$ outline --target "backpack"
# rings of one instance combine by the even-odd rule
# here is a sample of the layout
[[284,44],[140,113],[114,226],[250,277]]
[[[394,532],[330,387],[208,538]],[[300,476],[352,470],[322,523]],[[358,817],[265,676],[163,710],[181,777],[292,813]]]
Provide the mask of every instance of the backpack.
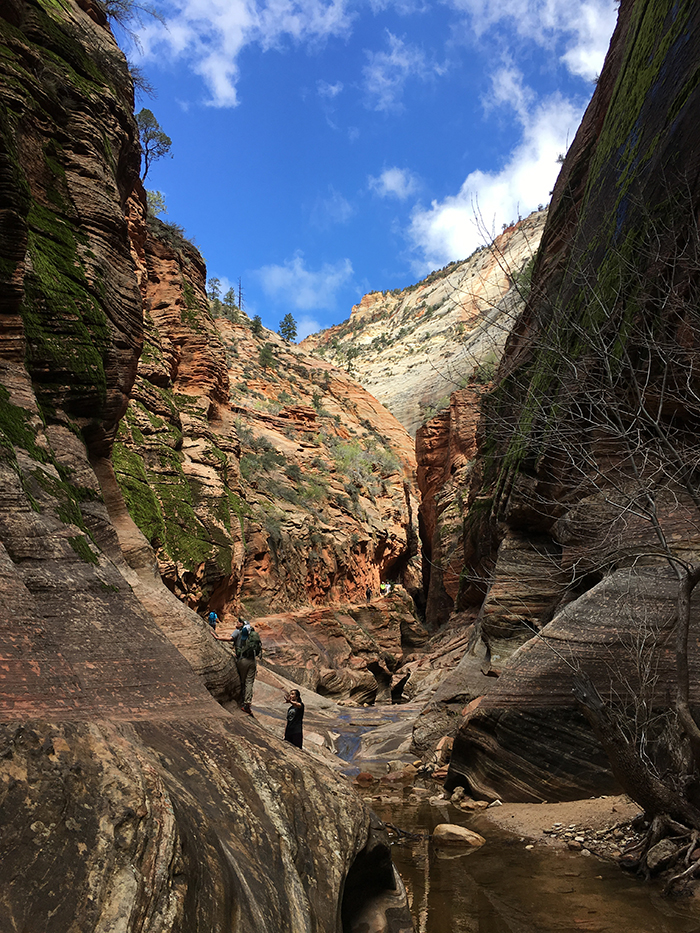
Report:
[[215,627],[218,622],[218,617],[215,611],[212,610],[208,616],[208,621],[210,626]]
[[251,629],[246,640],[240,650],[239,657],[250,659],[261,656],[262,652],[262,645],[260,635],[253,629]]

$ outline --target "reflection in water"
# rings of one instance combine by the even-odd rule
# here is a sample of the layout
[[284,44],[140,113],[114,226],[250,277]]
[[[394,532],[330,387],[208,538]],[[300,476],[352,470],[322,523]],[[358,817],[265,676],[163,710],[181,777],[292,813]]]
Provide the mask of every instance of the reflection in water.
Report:
[[[402,838],[393,847],[394,861],[404,879],[417,933],[571,933],[582,930],[598,933],[700,933],[700,905],[693,899],[663,900],[652,887],[627,874],[611,863],[542,845],[527,851],[523,842],[491,825],[483,816],[467,819],[455,809],[403,804],[376,805],[379,817],[401,828],[423,833],[420,837]],[[436,849],[427,836],[437,823],[449,821],[466,825],[485,836],[488,844],[476,850]]]
[[[384,789],[393,796],[390,802],[374,799],[371,804],[383,821],[418,835],[400,838],[393,847],[394,862],[403,877],[417,933],[597,933],[700,933],[700,899],[662,899],[655,888],[626,873],[613,863],[540,844],[526,850],[524,841],[497,828],[482,815],[468,815],[451,806],[412,805],[397,798],[397,788]],[[334,728],[338,750],[348,766],[343,771],[349,776],[361,770],[381,771],[385,767],[380,756],[373,761],[374,744],[361,751],[362,738],[390,721],[413,721],[416,711],[404,706],[347,709],[340,716]],[[480,832],[488,842],[476,850],[437,849],[427,837],[440,822],[455,822]]]

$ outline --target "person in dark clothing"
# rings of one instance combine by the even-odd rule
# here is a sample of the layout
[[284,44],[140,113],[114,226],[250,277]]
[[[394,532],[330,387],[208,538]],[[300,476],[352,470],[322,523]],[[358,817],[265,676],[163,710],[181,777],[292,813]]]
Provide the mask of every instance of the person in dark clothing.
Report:
[[301,699],[299,690],[294,689],[284,696],[285,702],[290,704],[287,714],[287,722],[285,730],[284,739],[299,748],[302,748],[303,738],[303,729],[302,725],[304,713],[304,705]]

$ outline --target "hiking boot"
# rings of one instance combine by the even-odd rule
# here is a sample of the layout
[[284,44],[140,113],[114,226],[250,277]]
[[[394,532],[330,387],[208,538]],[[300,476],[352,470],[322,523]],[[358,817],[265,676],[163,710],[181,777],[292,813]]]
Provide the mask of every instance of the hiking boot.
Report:
[[248,703],[244,703],[241,708],[243,712],[252,715],[251,705]]

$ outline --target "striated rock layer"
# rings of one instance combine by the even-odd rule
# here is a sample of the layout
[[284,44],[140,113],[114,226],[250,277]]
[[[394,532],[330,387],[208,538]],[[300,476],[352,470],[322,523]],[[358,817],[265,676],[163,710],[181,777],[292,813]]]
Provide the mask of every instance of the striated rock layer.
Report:
[[[668,635],[675,616],[679,585],[642,510],[624,502],[636,469],[648,472],[658,456],[645,438],[633,451],[603,433],[604,419],[616,399],[611,393],[598,416],[599,430],[585,431],[602,379],[590,348],[609,320],[620,314],[611,360],[637,361],[646,392],[662,419],[676,425],[679,444],[696,436],[697,329],[687,296],[695,296],[698,280],[696,220],[700,201],[700,150],[695,130],[700,113],[697,82],[700,12],[693,4],[638,3],[622,2],[618,24],[600,81],[557,181],[533,275],[532,297],[509,342],[496,389],[489,398],[469,495],[459,607],[480,604],[470,650],[443,688],[442,710],[427,710],[417,734],[422,742],[458,707],[464,718],[454,744],[448,784],[466,784],[485,796],[524,800],[553,800],[613,791],[617,787],[598,745],[574,701],[571,684],[579,667],[588,673],[604,695],[634,716],[634,703],[652,687],[643,667],[654,660],[654,702],[663,708],[676,686]],[[667,470],[653,486],[654,515],[674,560],[695,562],[700,554],[695,506]],[[695,596],[691,605],[690,702],[699,703],[698,609]],[[555,382],[558,363],[567,352],[577,364],[569,381]],[[626,404],[637,378],[632,368],[618,386],[620,404]],[[653,341],[636,346],[638,321],[655,328]],[[668,362],[657,369],[655,341],[659,341]]]
[[521,308],[547,213],[541,209],[505,229],[491,244],[492,234],[484,228],[484,241],[490,245],[479,248],[467,260],[451,263],[408,289],[368,293],[354,308],[348,321],[306,338],[301,344],[351,371],[358,381],[395,415],[411,435],[436,411],[447,407],[451,393],[471,380],[486,380],[493,374],[508,334]]
[[419,428],[416,436],[417,478],[421,496],[419,513],[424,563],[424,579],[426,586],[426,621],[431,628],[446,621],[457,604],[463,565],[463,525],[467,510],[467,501],[462,492],[468,487],[476,453],[476,430],[483,387],[471,386],[452,394],[449,407]]
[[[212,696],[228,701],[238,692],[237,676],[228,651],[212,639],[203,622],[162,585],[151,546],[129,515],[115,479],[109,453],[135,379],[144,333],[137,263],[146,243],[131,84],[124,60],[99,12],[91,3],[9,0],[0,7],[0,88],[2,212],[0,216],[0,562],[0,652],[4,677],[0,689],[0,907],[12,929],[188,931],[341,930],[384,894],[397,931],[411,929],[383,831],[348,785],[263,730],[242,712],[229,713]],[[196,385],[207,382],[208,414],[225,393],[226,373],[203,364]],[[163,344],[163,357],[203,356],[206,340],[193,337],[176,348]],[[144,383],[158,387],[158,375],[144,363]],[[162,399],[163,420],[170,424],[178,418]]]
[[114,468],[131,516],[157,555],[160,574],[177,598],[201,613],[213,607],[222,615],[261,615],[304,606],[333,605],[364,600],[368,588],[376,593],[383,579],[401,583],[416,596],[421,587],[413,442],[395,418],[349,376],[253,323],[237,309],[234,322],[224,317],[212,318],[204,288],[205,272],[198,253],[168,226],[154,222],[143,248],[137,253],[145,310],[145,342],[132,395],[114,450]]

